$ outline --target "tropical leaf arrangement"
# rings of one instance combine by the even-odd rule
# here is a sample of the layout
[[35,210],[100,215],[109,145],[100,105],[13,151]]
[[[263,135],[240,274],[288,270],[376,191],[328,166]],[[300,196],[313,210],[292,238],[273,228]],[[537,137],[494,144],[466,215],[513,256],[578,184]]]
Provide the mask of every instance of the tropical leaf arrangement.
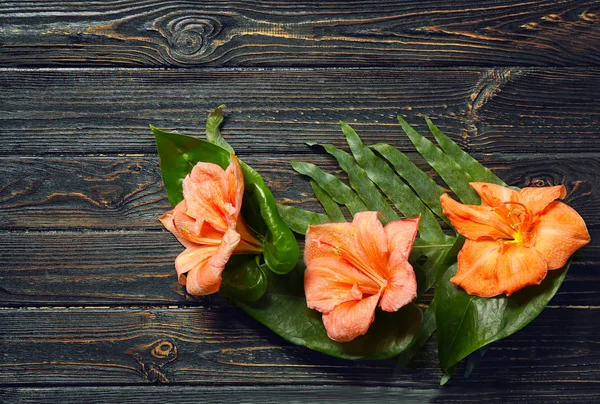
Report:
[[[350,148],[350,154],[329,144],[312,144],[334,157],[347,176],[349,185],[309,162],[290,162],[294,170],[308,177],[325,214],[277,203],[259,173],[235,157],[235,152],[220,134],[224,105],[211,112],[206,123],[206,140],[151,128],[155,135],[165,187],[173,208],[160,219],[187,249],[174,261],[180,281],[190,294],[201,295],[218,292],[285,340],[336,357],[348,359],[396,359],[406,365],[436,330],[440,366],[443,370],[442,385],[449,380],[458,362],[468,357],[474,363],[489,344],[513,334],[537,317],[557,292],[566,275],[572,253],[590,240],[583,220],[570,208],[557,200],[564,195],[564,187],[512,189],[441,132],[429,118],[425,119],[437,146],[398,116],[400,126],[419,154],[442,180],[436,182],[405,154],[388,144],[365,145],[352,127],[341,121],[341,130]],[[558,254],[552,240],[558,230],[563,252]],[[306,237],[303,261],[296,241]]]

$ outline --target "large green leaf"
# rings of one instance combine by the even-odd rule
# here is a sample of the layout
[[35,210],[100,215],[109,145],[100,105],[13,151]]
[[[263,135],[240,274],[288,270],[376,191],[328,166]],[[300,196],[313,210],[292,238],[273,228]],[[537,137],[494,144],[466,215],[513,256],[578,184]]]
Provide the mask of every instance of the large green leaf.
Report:
[[270,329],[290,342],[337,357],[349,359],[385,359],[395,357],[408,347],[421,326],[422,314],[418,306],[411,303],[393,314],[377,310],[374,324],[369,329],[366,335],[358,337],[351,342],[339,343],[332,340],[328,337],[322,322],[320,313],[307,307],[303,291],[303,267],[298,267],[287,275],[281,276],[274,276],[268,273],[268,284],[267,293],[259,300],[253,303],[232,299],[241,308]]
[[[279,215],[274,197],[260,175],[245,163],[240,161],[245,183],[245,189],[243,202],[242,213],[247,222],[262,240],[263,244],[265,262],[272,271],[278,273],[287,273],[296,265],[299,255],[299,250],[295,237]],[[230,163],[230,152],[210,142],[180,134],[167,132],[151,127],[156,139],[159,156],[161,160],[161,171],[169,200],[173,206],[183,200],[182,181],[198,162],[208,162],[216,164],[225,169]]]
[[511,335],[521,329],[538,316],[558,290],[566,275],[569,264],[562,269],[549,271],[547,278],[539,285],[527,287],[515,293],[509,297],[501,296],[490,298],[484,298],[467,294],[463,289],[452,284],[449,280],[457,272],[457,265],[450,266],[437,284],[435,292],[436,308],[436,321],[438,329],[438,347],[440,364],[447,373],[451,373],[451,369],[462,359],[483,346]]

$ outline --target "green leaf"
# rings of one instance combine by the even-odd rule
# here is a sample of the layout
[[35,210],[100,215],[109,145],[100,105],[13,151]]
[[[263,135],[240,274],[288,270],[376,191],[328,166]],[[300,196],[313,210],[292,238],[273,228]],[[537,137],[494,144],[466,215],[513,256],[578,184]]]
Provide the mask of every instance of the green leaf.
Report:
[[298,268],[284,276],[275,277],[269,274],[267,292],[259,301],[252,303],[234,300],[236,304],[256,319],[289,342],[337,357],[349,359],[385,359],[395,357],[408,347],[419,329],[422,319],[422,313],[418,306],[411,303],[393,314],[377,310],[375,321],[366,335],[358,337],[353,341],[345,343],[339,343],[329,339],[322,322],[320,313],[307,308],[303,290],[303,268]]
[[421,215],[419,230],[421,237],[429,240],[440,240],[444,239],[444,234],[437,220],[431,211],[426,207],[421,199],[401,180],[387,163],[378,157],[367,147],[362,142],[354,130],[347,123],[342,122],[341,127],[354,156],[359,166],[363,168],[371,181],[376,184],[400,212],[407,217],[415,217]]
[[206,135],[208,141],[221,147],[231,153],[235,153],[234,150],[223,137],[220,132],[220,127],[224,120],[223,111],[226,105],[221,105],[209,114],[206,125]]
[[[456,262],[456,257],[464,242],[464,237],[451,237],[447,236],[442,242],[431,242],[419,238],[415,240],[411,254],[410,260],[416,272],[422,271],[424,279],[420,279],[419,285],[419,295],[429,290],[447,269]],[[424,264],[418,264],[422,256],[428,257]]]
[[280,214],[285,223],[289,227],[295,232],[304,235],[309,225],[313,225],[326,223],[330,221],[328,217],[325,215],[309,211],[295,207],[281,204],[278,204],[277,207]]
[[320,202],[324,209],[330,222],[342,222],[346,221],[343,213],[340,207],[315,181],[311,180],[310,183],[314,193],[317,198]]
[[467,294],[463,289],[452,284],[449,280],[456,273],[457,265],[450,267],[437,284],[435,292],[436,308],[436,321],[438,329],[438,347],[440,364],[447,373],[462,359],[486,345],[511,335],[521,329],[538,316],[558,290],[566,275],[569,263],[563,269],[549,271],[545,280],[539,285],[527,287],[515,293],[509,297],[501,296],[490,298],[484,298]]
[[463,203],[476,204],[480,203],[480,198],[474,190],[469,184],[473,180],[456,161],[447,155],[408,124],[402,117],[398,116],[397,118],[404,131],[410,139],[417,150],[423,157],[435,170],[455,194],[460,198]]
[[437,127],[433,123],[427,116],[425,118],[431,133],[433,134],[441,149],[459,165],[460,165],[471,178],[477,181],[492,183],[504,186],[507,184],[499,178],[490,170],[464,151]]
[[429,339],[436,329],[435,316],[435,299],[433,299],[423,314],[423,323],[417,334],[408,347],[396,359],[398,364],[404,366],[408,365],[410,361],[414,358]]
[[229,260],[222,274],[222,284],[219,292],[225,296],[230,297],[249,302],[257,301],[265,294],[267,287],[267,279],[265,274],[258,262],[258,256],[238,255],[234,255]]
[[[262,178],[257,172],[242,161],[239,162],[244,176],[245,188],[242,210],[242,214],[252,229],[262,238],[265,262],[272,271],[278,273],[287,273],[295,266],[299,256],[299,249],[294,235],[284,222],[279,215],[274,197]],[[189,136],[167,132],[151,127],[156,139],[158,151],[161,161],[161,171],[169,200],[173,206],[183,200],[182,185],[183,180],[198,162],[208,162],[216,164],[225,169],[230,163],[230,153],[226,150],[209,142]]]
[[336,148],[332,145],[320,145],[331,155],[337,160],[339,165],[348,175],[349,181],[352,188],[369,209],[366,210],[382,212],[383,216],[382,221],[386,223],[400,218],[383,197],[376,186],[368,176],[364,169],[359,166],[351,155],[341,150]]
[[444,215],[440,201],[440,196],[446,192],[441,187],[436,184],[434,180],[416,166],[406,155],[395,148],[387,144],[378,144],[370,146],[375,150],[392,165],[397,174],[401,176],[410,186],[421,200],[427,205],[432,212],[443,220],[450,225],[449,219]]
[[309,163],[292,161],[291,164],[294,170],[313,179],[325,192],[330,195],[335,202],[346,206],[352,215],[354,215],[359,212],[369,210],[365,204],[353,190],[336,177],[330,174],[324,172],[316,165]]
[[163,131],[149,125],[155,137],[159,156],[161,163],[161,172],[169,200],[173,207],[183,200],[183,195],[182,186],[183,180],[196,164],[201,161],[213,163],[225,168],[229,165],[230,159],[229,153],[220,147],[206,141],[189,136]]

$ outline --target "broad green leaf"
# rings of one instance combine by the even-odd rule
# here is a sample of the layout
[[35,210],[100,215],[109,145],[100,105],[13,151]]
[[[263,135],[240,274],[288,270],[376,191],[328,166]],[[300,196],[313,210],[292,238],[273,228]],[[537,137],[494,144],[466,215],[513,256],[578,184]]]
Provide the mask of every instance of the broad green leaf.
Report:
[[408,124],[402,117],[398,116],[398,120],[403,129],[417,150],[423,157],[435,170],[455,194],[460,198],[463,203],[476,204],[480,203],[480,198],[469,183],[473,181],[471,178],[455,160],[447,155]]
[[[455,237],[446,236],[445,239],[439,242],[431,242],[421,239],[416,239],[411,253],[410,262],[412,263],[416,273],[422,272],[423,274],[419,283],[419,295],[429,290],[447,269],[456,262],[457,255],[463,244],[464,240],[463,236]],[[424,264],[419,264],[420,256],[428,257]]]
[[174,206],[183,200],[183,195],[182,186],[183,180],[196,164],[201,161],[213,163],[225,168],[230,164],[230,154],[220,147],[208,142],[194,137],[173,133],[163,131],[156,128],[151,125],[150,128],[154,134],[161,163],[161,171],[170,204]]
[[438,349],[440,364],[449,375],[452,368],[462,359],[484,346],[513,334],[537,317],[555,294],[566,276],[569,264],[563,268],[558,270],[549,271],[545,280],[539,285],[527,287],[515,293],[509,297],[501,296],[490,298],[484,298],[467,294],[463,289],[452,284],[449,280],[457,272],[457,264],[450,267],[437,284],[435,292],[436,308],[436,321],[438,329]]
[[378,144],[370,146],[375,150],[392,165],[397,174],[401,176],[410,186],[421,200],[428,206],[431,211],[447,223],[450,224],[449,220],[443,213],[440,201],[440,196],[446,192],[439,186],[423,171],[418,168],[406,155],[395,148],[387,144]]
[[354,215],[359,212],[369,210],[360,197],[349,187],[336,177],[330,174],[324,172],[316,165],[309,163],[292,161],[291,164],[294,170],[313,179],[324,191],[328,193],[335,202],[346,206],[352,215]]
[[221,147],[231,153],[235,153],[233,148],[229,145],[223,137],[220,132],[220,127],[224,119],[223,114],[223,110],[225,107],[225,105],[221,105],[209,114],[206,125],[206,135],[208,141]]
[[435,314],[435,299],[433,299],[423,314],[423,323],[417,334],[408,347],[396,359],[398,364],[405,366],[413,359],[431,336],[436,329]]
[[368,176],[364,169],[359,166],[351,155],[341,150],[336,148],[332,145],[320,145],[331,155],[337,160],[339,165],[348,175],[349,181],[352,188],[362,200],[370,211],[377,211],[383,214],[382,222],[386,223],[400,218],[398,215],[385,200],[376,186]]
[[490,170],[465,152],[436,126],[433,123],[427,116],[426,121],[431,132],[434,136],[441,149],[449,156],[469,174],[469,176],[475,180],[483,182],[494,183],[499,185],[506,186],[506,183],[499,178]]
[[325,215],[309,211],[295,207],[281,204],[276,205],[280,214],[285,223],[295,232],[304,235],[309,225],[313,225],[326,223],[330,221],[328,217]]
[[[263,244],[265,261],[271,270],[277,273],[286,273],[294,267],[299,257],[299,249],[294,235],[279,216],[275,200],[271,192],[257,172],[242,161],[240,161],[245,183],[245,189],[242,207],[242,214],[254,231],[262,238]],[[161,171],[169,200],[173,206],[183,200],[182,185],[183,180],[196,164],[200,161],[214,163],[225,169],[230,164],[230,153],[224,149],[207,141],[184,135],[166,132],[151,127],[156,139],[159,156],[161,160]]]
[[250,302],[256,301],[262,297],[266,291],[267,287],[267,279],[265,274],[258,262],[258,256],[234,255],[229,260],[222,274],[222,284],[219,292],[225,296],[232,297],[245,301]]
[[250,303],[233,299],[236,304],[256,319],[289,342],[337,357],[349,359],[385,359],[395,357],[408,347],[420,328],[422,317],[421,309],[416,305],[411,303],[394,313],[389,313],[377,310],[375,320],[367,334],[347,343],[339,343],[330,339],[327,335],[319,312],[307,308],[303,290],[303,268],[298,268],[286,275],[276,277],[268,274],[268,287],[267,292],[258,302]]
[[343,213],[339,206],[314,180],[311,180],[310,183],[314,193],[317,198],[320,202],[324,209],[330,222],[342,222],[346,221]]
[[365,171],[370,180],[377,185],[399,211],[407,217],[415,217],[421,215],[419,230],[421,238],[432,240],[440,240],[444,239],[444,234],[436,218],[430,210],[425,206],[423,202],[396,174],[386,162],[378,157],[367,147],[362,142],[354,130],[343,121],[341,124],[342,130],[357,162]]

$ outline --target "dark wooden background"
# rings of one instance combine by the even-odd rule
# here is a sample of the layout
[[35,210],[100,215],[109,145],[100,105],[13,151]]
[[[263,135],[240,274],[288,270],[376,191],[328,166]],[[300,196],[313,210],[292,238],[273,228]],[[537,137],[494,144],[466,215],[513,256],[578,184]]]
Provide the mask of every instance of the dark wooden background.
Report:
[[[153,1],[133,0],[81,2],[0,0],[0,402],[173,402],[361,400],[376,401],[594,402],[600,395],[600,7],[599,1],[432,0],[420,1]],[[177,284],[172,262],[182,247],[160,227],[157,217],[169,207],[161,181],[156,151],[148,124],[201,136],[207,112],[221,103],[228,104],[224,134],[242,158],[261,171],[279,201],[318,210],[306,179],[294,174],[287,161],[294,159],[315,162],[336,170],[331,158],[304,145],[305,141],[344,143],[337,122],[342,119],[352,124],[367,143],[385,141],[405,150],[411,150],[394,119],[398,113],[422,130],[424,114],[508,182],[516,186],[566,184],[569,193],[566,201],[581,213],[589,227],[593,242],[579,253],[560,292],[536,321],[515,335],[493,345],[469,378],[462,377],[463,365],[448,385],[440,388],[435,343],[431,341],[410,369],[397,367],[393,361],[355,362],[333,359],[287,343],[217,296],[191,300]]]

